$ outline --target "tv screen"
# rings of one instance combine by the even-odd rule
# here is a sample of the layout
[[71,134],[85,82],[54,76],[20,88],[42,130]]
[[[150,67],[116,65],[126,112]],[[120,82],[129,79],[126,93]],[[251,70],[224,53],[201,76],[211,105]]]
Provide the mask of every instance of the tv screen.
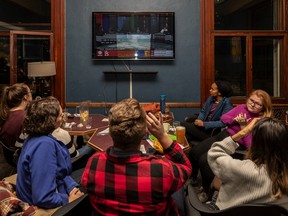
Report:
[[93,32],[92,51],[92,59],[97,60],[171,60],[175,59],[175,36],[174,25],[175,19],[174,12],[92,12],[92,19]]

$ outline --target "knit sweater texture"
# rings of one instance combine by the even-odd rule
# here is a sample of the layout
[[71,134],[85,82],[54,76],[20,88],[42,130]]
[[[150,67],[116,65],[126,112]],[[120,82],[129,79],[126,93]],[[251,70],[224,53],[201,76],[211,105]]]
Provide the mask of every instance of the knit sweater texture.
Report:
[[219,209],[223,209],[234,206],[247,203],[272,203],[281,205],[288,210],[288,197],[284,195],[279,199],[274,199],[272,193],[272,182],[266,171],[265,165],[258,166],[252,161],[248,159],[244,160],[233,159],[230,155],[233,154],[238,146],[238,144],[234,142],[230,136],[221,141],[214,143],[208,153],[208,162],[215,175],[222,181],[222,183],[216,203]]

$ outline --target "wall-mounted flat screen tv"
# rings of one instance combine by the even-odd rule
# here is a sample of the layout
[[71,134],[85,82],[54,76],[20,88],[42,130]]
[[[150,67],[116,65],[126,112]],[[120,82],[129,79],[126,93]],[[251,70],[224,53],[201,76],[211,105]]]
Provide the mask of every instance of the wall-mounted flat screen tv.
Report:
[[92,50],[92,59],[97,60],[171,60],[175,59],[175,17],[174,12],[92,12],[92,26],[93,24],[92,35],[93,38],[92,43],[93,47]]

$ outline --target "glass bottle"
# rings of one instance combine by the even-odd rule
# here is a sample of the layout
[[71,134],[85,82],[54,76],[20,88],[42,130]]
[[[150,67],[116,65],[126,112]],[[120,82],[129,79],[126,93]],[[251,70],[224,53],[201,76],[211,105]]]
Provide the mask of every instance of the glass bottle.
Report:
[[161,96],[160,94],[160,110],[162,114],[165,114],[166,104],[166,95],[162,94]]

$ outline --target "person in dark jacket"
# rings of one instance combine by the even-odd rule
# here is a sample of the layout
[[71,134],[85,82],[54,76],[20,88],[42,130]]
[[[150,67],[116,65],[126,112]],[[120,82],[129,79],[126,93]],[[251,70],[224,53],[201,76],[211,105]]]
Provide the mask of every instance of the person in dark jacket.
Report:
[[222,115],[231,110],[233,106],[229,98],[232,94],[232,89],[229,83],[224,81],[216,81],[211,85],[210,94],[198,116],[192,116],[185,121],[180,124],[186,128],[186,137],[188,142],[192,140],[197,141],[202,141],[211,136],[212,129],[218,128],[220,129],[226,126],[220,119]]

